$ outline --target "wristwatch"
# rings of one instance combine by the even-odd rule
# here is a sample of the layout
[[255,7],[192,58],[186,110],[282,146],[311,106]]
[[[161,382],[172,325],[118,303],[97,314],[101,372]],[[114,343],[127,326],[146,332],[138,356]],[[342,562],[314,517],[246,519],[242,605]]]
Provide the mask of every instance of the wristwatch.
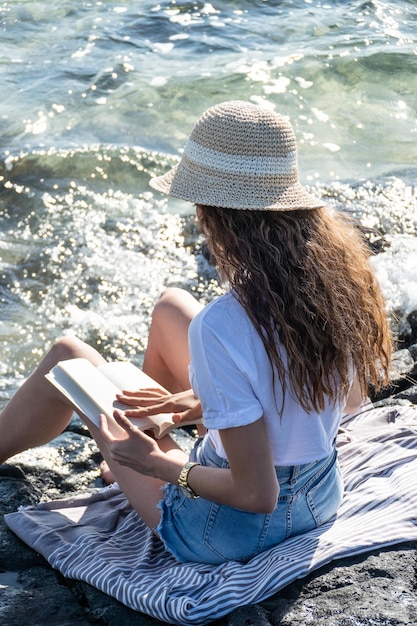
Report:
[[178,486],[180,490],[186,497],[193,498],[197,498],[199,497],[189,485],[188,482],[188,476],[190,469],[196,465],[200,465],[199,463],[193,462],[187,462],[182,469],[178,479]]

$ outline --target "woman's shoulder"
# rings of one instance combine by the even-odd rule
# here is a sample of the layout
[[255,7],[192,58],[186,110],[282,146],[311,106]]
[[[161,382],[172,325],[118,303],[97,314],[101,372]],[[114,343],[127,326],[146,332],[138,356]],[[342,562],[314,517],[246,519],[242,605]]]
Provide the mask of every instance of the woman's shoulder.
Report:
[[239,320],[249,319],[244,309],[232,291],[229,291],[224,294],[216,298],[206,305],[197,315],[192,323],[203,324],[210,326],[220,323],[224,325],[235,324]]
[[243,306],[241,305],[233,292],[229,291],[223,295],[218,297],[203,308],[192,321],[190,327],[190,336],[194,336],[199,335],[203,340],[203,337],[214,336],[223,342],[229,343],[230,342],[235,343],[239,339],[245,343],[249,340],[252,343],[254,339],[255,330]]

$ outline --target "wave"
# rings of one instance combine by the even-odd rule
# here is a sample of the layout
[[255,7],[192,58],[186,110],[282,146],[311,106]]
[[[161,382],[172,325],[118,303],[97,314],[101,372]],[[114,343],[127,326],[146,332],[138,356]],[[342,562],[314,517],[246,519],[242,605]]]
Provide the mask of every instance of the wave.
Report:
[[[168,201],[153,193],[148,186],[149,177],[171,166],[176,160],[164,154],[126,146],[94,145],[81,148],[38,150],[10,155],[0,163],[0,175],[4,180],[0,201],[0,254],[3,262],[0,280],[0,311],[2,322],[2,353],[0,368],[8,381],[12,371],[25,373],[32,368],[47,345],[62,333],[75,333],[96,347],[107,357],[140,359],[146,345],[150,317],[155,301],[166,285],[187,288],[206,303],[223,291],[215,271],[206,260],[200,234],[196,230],[192,206],[186,203]],[[357,220],[377,254],[374,260],[377,273],[387,297],[389,310],[405,323],[407,315],[417,308],[417,285],[415,274],[417,259],[417,194],[411,183],[416,173],[410,170],[400,177],[354,183],[347,181],[312,187],[313,191],[338,210],[347,211]]]

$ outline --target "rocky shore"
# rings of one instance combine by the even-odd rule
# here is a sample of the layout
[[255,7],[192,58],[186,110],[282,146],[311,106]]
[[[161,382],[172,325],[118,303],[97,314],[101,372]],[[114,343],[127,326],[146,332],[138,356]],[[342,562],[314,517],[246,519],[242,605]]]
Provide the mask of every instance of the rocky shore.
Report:
[[[44,500],[61,498],[75,493],[92,491],[103,485],[97,470],[101,457],[93,441],[79,419],[74,417],[67,430],[50,445],[26,452],[13,458],[9,464],[0,466],[0,624],[7,626],[85,626],[89,625],[122,626],[149,626],[163,623],[154,618],[135,612],[85,583],[67,579],[52,569],[42,557],[19,540],[5,525],[4,514],[16,510],[19,506],[31,504]],[[313,623],[329,626],[397,626],[417,624],[417,541],[371,552],[359,557],[338,560],[295,582],[260,604],[242,607],[212,624],[220,626],[300,626]],[[399,343],[402,348],[396,352],[390,387],[371,399],[377,404],[417,404],[417,311],[408,316],[408,326]],[[190,435],[180,430],[179,435],[185,446],[190,444]]]

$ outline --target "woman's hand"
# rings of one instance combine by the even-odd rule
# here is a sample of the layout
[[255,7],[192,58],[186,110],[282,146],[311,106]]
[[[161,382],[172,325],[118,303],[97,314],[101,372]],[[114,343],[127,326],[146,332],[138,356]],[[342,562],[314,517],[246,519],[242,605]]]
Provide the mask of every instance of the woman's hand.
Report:
[[133,408],[124,410],[125,415],[129,417],[145,417],[161,413],[173,413],[173,420],[175,424],[180,425],[184,422],[192,423],[202,418],[200,402],[191,389],[174,394],[170,394],[159,389],[148,389],[135,392],[125,391],[117,396],[117,400]]
[[129,467],[142,474],[155,477],[158,477],[158,470],[163,454],[156,441],[152,437],[136,428],[121,412],[115,411],[113,415],[114,419],[125,432],[125,436],[115,436],[110,430],[108,425],[107,418],[103,415],[100,416],[100,430],[109,452],[112,459],[121,465]]

